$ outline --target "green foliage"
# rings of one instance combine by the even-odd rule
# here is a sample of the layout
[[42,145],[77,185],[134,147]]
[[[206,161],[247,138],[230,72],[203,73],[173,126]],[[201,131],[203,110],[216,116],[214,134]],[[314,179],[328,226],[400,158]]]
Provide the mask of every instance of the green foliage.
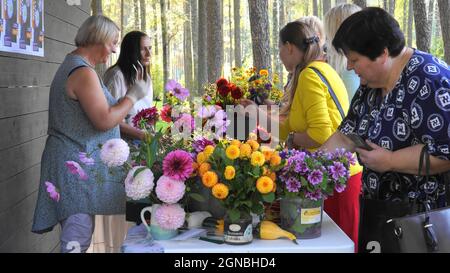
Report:
[[153,97],[155,101],[162,101],[164,93],[164,83],[162,67],[161,65],[157,63],[153,63],[151,66],[151,73],[153,88]]

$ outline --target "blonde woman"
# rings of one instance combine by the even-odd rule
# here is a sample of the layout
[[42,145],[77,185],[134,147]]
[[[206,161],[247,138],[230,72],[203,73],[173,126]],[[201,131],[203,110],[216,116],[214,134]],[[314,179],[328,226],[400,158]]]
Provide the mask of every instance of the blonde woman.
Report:
[[[324,143],[337,129],[347,112],[349,105],[346,89],[341,79],[334,69],[322,59],[323,53],[319,38],[314,30],[309,25],[297,21],[286,25],[280,32],[280,57],[286,68],[293,76],[285,91],[284,104],[280,111],[282,118],[280,128],[280,140],[286,140],[294,147],[314,150]],[[361,178],[362,168],[359,164],[351,167],[351,175],[346,190],[341,193],[335,192],[334,196],[325,201],[325,209],[335,221],[354,242],[356,247],[358,240],[359,210],[359,198],[361,190]],[[333,99],[331,93],[335,94],[337,101]]]
[[[119,125],[136,102],[147,95],[146,82],[139,76],[135,83],[127,92],[124,98],[119,101],[114,99],[93,68],[98,64],[106,63],[111,53],[116,51],[119,35],[119,29],[115,23],[105,16],[90,16],[81,26],[75,38],[76,49],[67,55],[57,71],[50,88],[48,137],[42,157],[39,193],[33,221],[32,232],[43,233],[51,231],[57,223],[61,225],[60,243],[62,252],[76,251],[85,252],[90,245],[95,224],[94,215],[125,214],[125,193],[123,185],[124,176],[118,175],[111,175],[106,165],[98,163],[95,167],[95,176],[82,178],[69,172],[65,161],[75,161],[80,162],[79,153],[84,152],[97,162],[100,162],[98,145],[115,138],[120,138]],[[50,181],[54,186],[51,197],[47,192],[50,186]]]
[[359,6],[352,4],[341,4],[330,9],[326,14],[324,18],[324,26],[326,37],[327,58],[327,62],[336,70],[342,79],[346,87],[348,94],[349,100],[351,101],[358,88],[360,84],[360,79],[353,70],[347,70],[347,60],[345,56],[341,52],[337,52],[335,48],[332,46],[332,42],[339,27],[344,20],[351,15],[361,10]]
[[311,27],[319,38],[319,46],[325,51],[323,52],[325,55],[326,36],[323,24],[321,20],[321,19],[316,16],[304,16],[300,18],[296,21],[304,23]]

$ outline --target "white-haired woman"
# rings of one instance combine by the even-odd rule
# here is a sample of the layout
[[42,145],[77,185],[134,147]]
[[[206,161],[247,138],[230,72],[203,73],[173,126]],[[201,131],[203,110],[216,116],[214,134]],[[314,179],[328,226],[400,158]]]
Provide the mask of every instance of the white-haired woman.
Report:
[[360,79],[353,70],[347,70],[347,60],[345,56],[341,52],[337,52],[335,48],[332,45],[332,41],[339,27],[344,20],[351,15],[361,10],[361,7],[354,4],[350,4],[348,3],[335,6],[327,12],[324,18],[324,26],[326,38],[327,58],[327,62],[336,70],[343,81],[347,90],[348,95],[350,102],[360,85]]
[[[119,37],[119,27],[105,16],[90,16],[81,26],[75,38],[76,49],[67,55],[57,71],[50,88],[48,137],[42,157],[39,193],[33,221],[32,232],[43,233],[51,231],[58,222],[61,226],[61,252],[78,251],[85,252],[90,244],[94,227],[94,215],[102,215],[125,214],[125,192],[122,184],[123,178],[119,175],[112,176],[104,164],[97,164],[94,168],[96,173],[88,177],[76,173],[72,174],[66,166],[67,160],[82,163],[78,153],[83,152],[99,163],[98,145],[114,138],[120,138],[119,126],[135,102],[146,95],[146,84],[140,77],[122,100],[117,101],[111,96],[94,69],[95,65],[106,62],[111,53],[115,52]],[[55,188],[57,192],[49,195],[48,190],[55,192]],[[56,187],[49,187],[49,181]]]

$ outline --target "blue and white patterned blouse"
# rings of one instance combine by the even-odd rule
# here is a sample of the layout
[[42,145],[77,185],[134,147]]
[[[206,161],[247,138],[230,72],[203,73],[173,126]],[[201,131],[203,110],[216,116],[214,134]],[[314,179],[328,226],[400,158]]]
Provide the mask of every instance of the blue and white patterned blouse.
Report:
[[[364,86],[360,87],[352,100],[349,112],[347,116],[340,125],[339,129],[343,134],[356,133],[364,139],[368,139],[382,147],[394,151],[421,143],[426,144],[431,155],[446,160],[450,160],[450,68],[446,63],[427,53],[416,50],[403,71],[394,89],[382,99],[381,89],[374,89]],[[403,177],[403,182],[386,182],[384,175],[365,167],[363,174],[363,187],[366,198],[397,201],[406,201],[416,197],[416,181],[422,179],[413,175],[401,174],[395,174]],[[419,183],[420,187],[419,193],[421,197],[425,193],[440,204],[445,194],[445,186],[432,179],[426,185]]]

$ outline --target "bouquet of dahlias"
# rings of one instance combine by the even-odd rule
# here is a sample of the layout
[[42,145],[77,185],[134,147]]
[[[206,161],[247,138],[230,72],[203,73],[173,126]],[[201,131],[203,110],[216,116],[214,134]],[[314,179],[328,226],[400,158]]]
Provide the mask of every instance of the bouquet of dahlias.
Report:
[[287,197],[299,197],[315,201],[325,199],[329,196],[333,195],[335,189],[339,193],[343,191],[350,176],[349,168],[351,164],[355,164],[356,160],[353,156],[353,154],[342,149],[338,149],[332,153],[321,151],[317,151],[312,153],[307,151],[291,150],[280,155],[287,160],[286,166],[279,172],[279,186],[278,193]]
[[224,140],[215,146],[210,144],[205,146],[197,155],[196,159],[198,167],[197,173],[201,178],[202,184],[206,187],[211,189],[211,194],[220,201],[227,211],[232,222],[240,218],[241,214],[249,214],[251,212],[261,216],[264,212],[264,202],[273,202],[275,198],[276,182],[276,172],[284,166],[285,161],[279,156],[278,152],[265,147],[261,147],[257,141],[253,140],[249,140],[243,144],[237,140]]

